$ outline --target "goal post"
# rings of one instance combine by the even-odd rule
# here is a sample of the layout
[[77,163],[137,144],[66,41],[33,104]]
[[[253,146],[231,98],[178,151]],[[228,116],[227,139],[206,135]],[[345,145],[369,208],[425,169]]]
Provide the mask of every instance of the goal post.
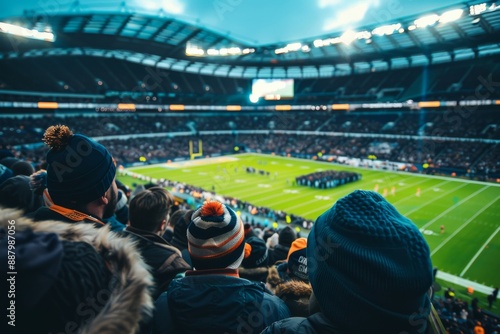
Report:
[[203,155],[202,142],[202,140],[198,140],[198,151],[196,152],[194,152],[194,147],[193,142],[191,139],[189,142],[189,149],[190,159],[192,160]]

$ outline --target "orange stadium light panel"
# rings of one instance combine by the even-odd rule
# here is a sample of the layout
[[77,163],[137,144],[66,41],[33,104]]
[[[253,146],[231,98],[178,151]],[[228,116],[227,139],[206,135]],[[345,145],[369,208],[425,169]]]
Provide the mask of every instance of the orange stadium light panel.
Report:
[[495,103],[496,105],[500,105],[500,100],[496,100]]
[[185,109],[185,106],[183,105],[170,105],[170,110],[174,110],[181,111]]
[[237,105],[228,105],[226,108],[227,111],[240,111],[242,110],[241,106]]
[[129,104],[123,103],[119,103],[117,106],[118,109],[121,110],[135,110],[136,108],[135,104]]
[[421,108],[436,108],[441,106],[441,105],[440,101],[421,101],[423,102],[418,102],[418,107]]
[[38,102],[38,108],[43,109],[58,109],[58,103],[56,102]]
[[287,111],[291,110],[291,105],[276,105],[275,108],[275,110],[282,111]]
[[332,110],[348,110],[350,109],[350,105],[348,104],[333,104],[332,106]]

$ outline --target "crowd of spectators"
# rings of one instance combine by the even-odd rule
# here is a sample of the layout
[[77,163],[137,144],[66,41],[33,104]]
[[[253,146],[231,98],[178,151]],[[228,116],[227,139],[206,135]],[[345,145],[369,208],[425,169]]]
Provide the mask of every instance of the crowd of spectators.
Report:
[[[40,333],[65,331],[68,325],[85,332],[131,333],[203,332],[240,332],[287,333],[300,332],[323,333],[337,325],[337,333],[359,333],[372,332],[444,333],[445,329],[430,307],[429,290],[434,277],[428,245],[417,227],[376,192],[356,191],[342,198],[316,220],[307,239],[300,236],[291,225],[282,228],[251,219],[257,213],[271,220],[283,219],[288,223],[300,223],[301,218],[227,197],[222,197],[203,189],[167,180],[130,189],[115,181],[117,167],[107,147],[83,135],[73,134],[66,126],[50,126],[42,137],[50,149],[46,154],[47,166],[37,172],[31,164],[13,157],[2,157],[0,190],[2,250],[6,251],[8,225],[16,222],[19,280],[16,316],[3,325],[2,332]],[[476,298],[469,309],[460,300],[450,299],[449,293],[444,301],[433,301],[449,333],[470,333],[480,326],[489,334],[498,330],[497,318],[483,313]],[[199,198],[203,202],[195,211],[179,204],[165,186],[171,187],[174,193],[182,193]],[[94,308],[90,315],[80,311],[90,300]],[[334,266],[331,262],[332,251],[339,255]],[[407,232],[394,236],[394,228]],[[1,287],[7,291],[10,283],[4,281]],[[495,302],[497,291],[489,301],[491,307]],[[374,251],[366,257],[366,246]]]
[[353,172],[345,171],[335,171],[329,170],[327,171],[322,171],[316,172],[309,174],[296,177],[296,184],[301,185],[322,189],[328,189],[352,182],[354,182],[361,179],[361,174]]

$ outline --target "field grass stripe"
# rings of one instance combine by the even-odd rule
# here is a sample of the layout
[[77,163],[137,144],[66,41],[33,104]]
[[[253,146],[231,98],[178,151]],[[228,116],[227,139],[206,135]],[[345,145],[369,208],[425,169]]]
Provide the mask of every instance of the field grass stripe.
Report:
[[485,248],[487,244],[491,241],[500,230],[500,228],[499,226],[496,230],[487,240],[481,247],[475,255],[463,270],[460,274],[460,278],[461,276],[462,278],[465,273],[475,261]]
[[[423,231],[425,228],[441,218],[458,206],[467,201],[471,198],[475,196],[489,187],[487,185],[464,199],[458,202],[444,211],[433,219],[424,225],[420,228],[420,231]],[[437,200],[463,187],[467,185],[468,184],[465,184],[458,187],[443,194],[436,198],[434,198],[420,206],[404,214],[404,216],[406,216],[420,209],[425,206],[433,203]]]
[[[430,187],[421,191],[421,194],[425,193],[432,190],[434,188],[436,188],[444,185],[445,184],[452,182],[450,181],[444,181],[432,187]],[[390,204],[396,205],[413,198],[414,197],[408,196],[407,196],[396,202]],[[430,181],[434,181],[431,179],[425,179],[425,181],[420,181],[413,184],[410,186],[415,186],[415,185]]]
[[500,197],[500,196],[497,196],[496,198],[485,206],[462,225],[447,238],[441,243],[431,252],[431,256],[433,255],[445,245],[450,240],[463,229],[478,216],[497,201]]

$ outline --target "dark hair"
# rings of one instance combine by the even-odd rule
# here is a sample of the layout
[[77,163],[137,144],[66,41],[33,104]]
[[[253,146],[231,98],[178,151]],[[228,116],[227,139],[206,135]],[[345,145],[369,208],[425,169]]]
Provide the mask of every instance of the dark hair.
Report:
[[174,202],[174,198],[166,189],[159,187],[153,187],[139,193],[135,196],[134,196],[129,205],[129,220],[132,227],[152,232],[156,232],[160,226],[163,220],[167,219],[169,213]]

